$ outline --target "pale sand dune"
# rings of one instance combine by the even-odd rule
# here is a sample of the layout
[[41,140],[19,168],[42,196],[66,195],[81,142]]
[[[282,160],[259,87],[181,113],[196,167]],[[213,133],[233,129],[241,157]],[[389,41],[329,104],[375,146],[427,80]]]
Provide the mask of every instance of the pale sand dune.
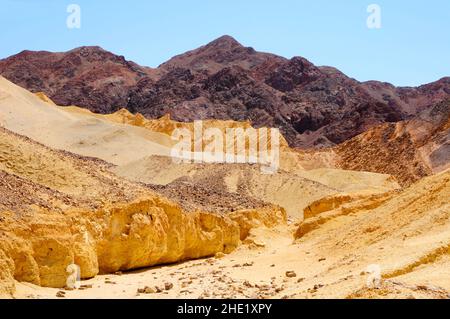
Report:
[[[171,119],[169,114],[158,119],[147,119],[142,115],[138,113],[134,115],[124,108],[112,114],[97,114],[93,113],[88,110],[74,106],[70,107],[65,107],[64,110],[77,114],[83,114],[110,121],[114,123],[126,124],[144,128],[152,132],[164,134],[171,136],[175,129],[185,129],[189,130],[194,138],[194,123],[190,122],[178,122]],[[280,147],[280,166],[282,170],[291,171],[309,169],[321,167],[335,167],[334,159],[335,155],[328,151],[311,155],[296,151],[290,148],[282,135],[280,135],[279,145]],[[218,129],[224,134],[228,128],[239,128],[246,129],[251,128],[250,121],[240,122],[225,120],[204,120],[202,123],[203,129],[213,128]],[[231,142],[224,140],[224,149],[226,150],[228,146],[232,146],[235,140]],[[41,98],[47,101],[47,97],[40,95]],[[268,150],[272,146],[268,142]],[[246,144],[246,149],[248,152],[248,144]],[[207,144],[203,143],[204,147]]]
[[86,156],[96,157],[117,165],[122,165],[139,158],[151,155],[169,155],[172,142],[168,135],[157,133],[139,127],[116,123],[94,116],[89,112],[73,112],[44,101],[35,95],[13,84],[0,76],[0,125],[16,133],[27,136],[38,142],[57,149],[62,149]]

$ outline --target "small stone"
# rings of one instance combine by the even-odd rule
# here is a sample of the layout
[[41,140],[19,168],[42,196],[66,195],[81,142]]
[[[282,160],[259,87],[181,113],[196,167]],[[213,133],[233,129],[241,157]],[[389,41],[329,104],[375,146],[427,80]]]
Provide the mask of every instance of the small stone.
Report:
[[166,291],[169,290],[171,290],[173,287],[174,286],[173,283],[166,282],[164,287]]
[[286,277],[291,278],[293,278],[297,276],[297,274],[293,271],[287,271],[286,273]]
[[147,286],[143,288],[140,288],[136,291],[139,293],[147,294],[151,294],[156,293],[155,289],[154,289],[150,287]]
[[225,256],[226,255],[222,252],[219,252],[215,254],[215,258],[218,259],[224,258]]
[[254,242],[255,246],[262,248],[264,248],[266,245],[266,243],[262,241],[259,241],[255,240]]
[[81,285],[80,288],[87,289],[92,289],[93,287],[93,285],[91,284],[87,285]]
[[154,289],[150,287],[145,287],[144,290],[145,293],[148,294],[152,294],[156,292],[155,289]]
[[426,290],[424,291],[428,290],[428,287],[424,285],[418,285],[417,288],[417,290]]
[[304,281],[306,279],[304,278],[299,278],[297,281],[297,283],[300,283]]
[[316,291],[321,288],[325,286],[322,284],[317,284],[315,285],[314,286],[313,290]]
[[65,298],[65,292],[63,291],[59,291],[56,293],[56,297],[59,298]]

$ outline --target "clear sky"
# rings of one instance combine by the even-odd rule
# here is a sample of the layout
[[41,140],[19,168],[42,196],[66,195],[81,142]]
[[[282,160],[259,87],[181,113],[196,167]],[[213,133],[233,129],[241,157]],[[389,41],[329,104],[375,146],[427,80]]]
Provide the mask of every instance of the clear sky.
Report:
[[[126,0],[0,0],[0,59],[27,49],[32,50],[64,51],[83,45],[97,45],[143,65],[155,67],[175,55],[197,47],[225,34],[229,34],[245,45],[286,57],[303,56],[318,65],[330,65],[359,80],[380,80],[403,86],[424,84],[450,75],[450,0],[444,0],[284,0],[273,1],[258,0]],[[68,4],[79,4],[81,11],[81,29],[69,29],[66,24]],[[366,22],[369,15],[366,8],[373,2],[381,7],[381,29],[369,29]]]

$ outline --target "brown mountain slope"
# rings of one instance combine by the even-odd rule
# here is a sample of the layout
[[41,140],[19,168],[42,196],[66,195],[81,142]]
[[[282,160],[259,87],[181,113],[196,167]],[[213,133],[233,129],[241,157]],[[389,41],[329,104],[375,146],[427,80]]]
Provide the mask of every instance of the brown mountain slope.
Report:
[[262,71],[267,71],[267,64],[279,65],[287,61],[287,59],[271,54],[258,52],[251,48],[245,47],[233,38],[225,35],[217,39],[206,45],[194,50],[175,56],[165,63],[161,64],[159,68],[165,71],[170,71],[179,68],[187,68],[195,72],[200,71],[204,71],[209,74],[214,74],[226,67],[231,67],[236,66],[247,70],[258,69]]
[[386,124],[373,128],[362,134],[334,148],[337,158],[338,166],[350,170],[362,170],[383,173],[388,173],[394,175],[402,185],[407,186],[423,177],[442,171],[450,167],[450,101],[444,101],[422,112],[412,120]]
[[58,104],[66,105],[77,104],[75,101],[97,112],[106,111],[102,108],[107,105],[108,111],[114,111],[126,101],[130,89],[141,78],[149,75],[152,71],[148,68],[141,67],[134,63],[126,60],[121,56],[117,56],[98,47],[81,47],[64,53],[55,53],[43,51],[24,51],[0,62],[1,74],[15,83],[33,92],[41,91]]
[[423,85],[416,88],[406,87],[396,87],[388,83],[384,83],[375,81],[371,81],[363,83],[362,84],[371,95],[378,100],[382,99],[392,106],[397,105],[407,114],[414,114],[422,111],[422,110],[443,100],[448,99],[450,92],[450,77],[445,77],[435,82]]
[[224,36],[200,48],[175,57],[156,69],[144,68],[97,47],[83,47],[64,53],[36,52],[26,51],[0,61],[0,74],[12,81],[34,92],[42,91],[60,105],[78,105],[99,113],[111,113],[123,107],[134,113],[138,112],[149,118],[159,118],[169,113],[174,120],[189,121],[200,119],[216,119],[242,121],[250,120],[253,126],[279,127],[291,146],[308,148],[330,146],[346,141],[375,125],[387,122],[397,122],[450,95],[450,80],[446,78],[434,83],[417,88],[397,88],[387,84],[376,82],[361,83],[330,67],[317,67],[302,57],[295,57],[290,60],[245,47],[229,36]]

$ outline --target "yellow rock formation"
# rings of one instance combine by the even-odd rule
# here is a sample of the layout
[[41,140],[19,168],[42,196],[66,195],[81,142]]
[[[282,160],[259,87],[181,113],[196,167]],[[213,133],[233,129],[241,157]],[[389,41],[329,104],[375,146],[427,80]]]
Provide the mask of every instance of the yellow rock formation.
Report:
[[236,248],[252,227],[270,227],[285,222],[285,212],[280,208],[268,205],[258,210],[246,210],[229,214],[217,214],[205,211],[185,212],[178,205],[143,187],[123,180],[108,171],[108,164],[92,158],[85,158],[65,152],[56,151],[25,138],[0,129],[0,172],[2,176],[0,183],[1,196],[0,205],[0,253],[2,266],[0,272],[0,292],[13,292],[13,280],[24,281],[48,287],[65,287],[67,277],[66,267],[73,263],[81,267],[81,278],[89,278],[101,273],[107,273],[215,255],[218,251],[228,253]]

